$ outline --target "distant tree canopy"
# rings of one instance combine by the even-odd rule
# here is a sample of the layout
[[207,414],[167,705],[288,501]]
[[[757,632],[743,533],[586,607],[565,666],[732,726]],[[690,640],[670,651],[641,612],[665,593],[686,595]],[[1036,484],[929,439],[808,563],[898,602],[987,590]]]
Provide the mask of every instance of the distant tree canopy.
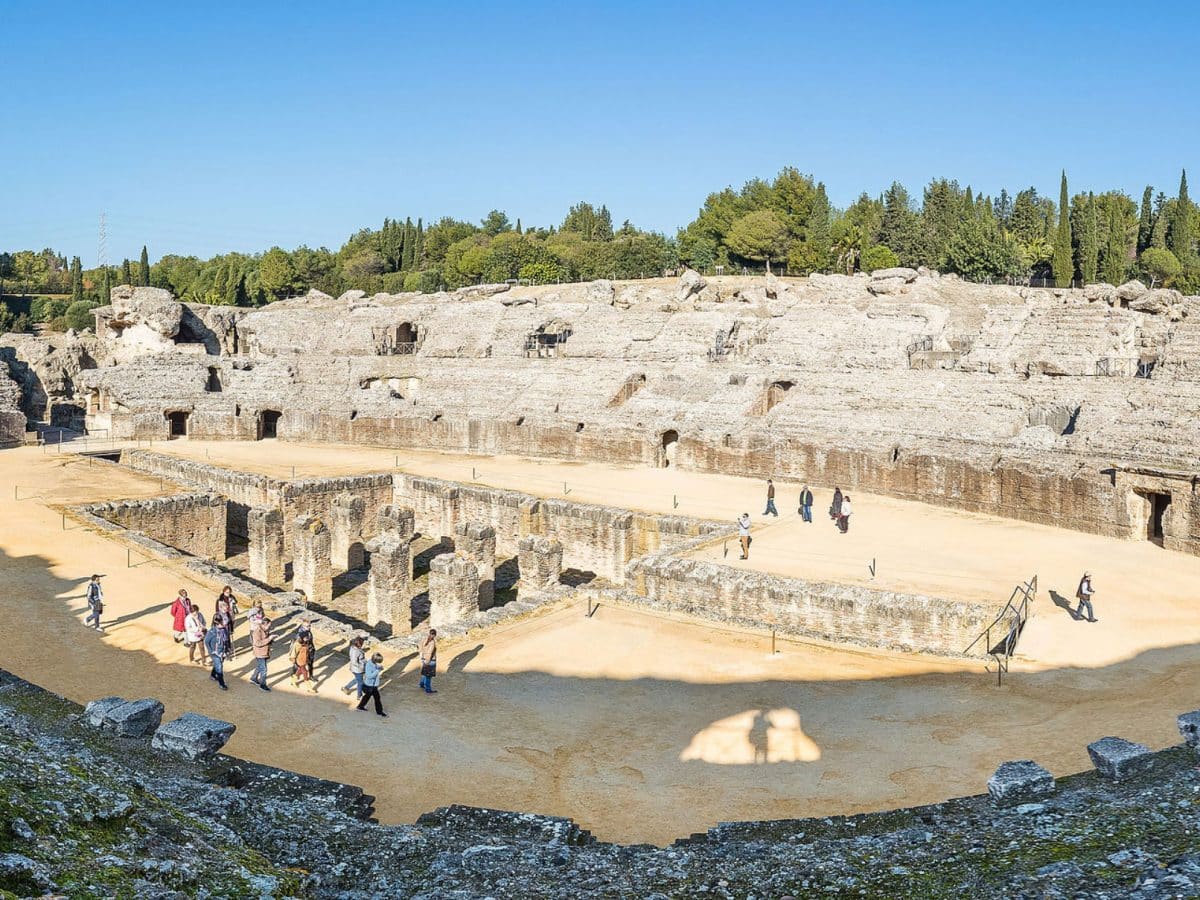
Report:
[[1062,173],[1058,203],[1029,187],[991,199],[946,178],[933,179],[917,198],[897,181],[876,196],[865,193],[843,210],[832,207],[823,184],[793,168],[784,168],[770,181],[758,179],[708,195],[694,220],[671,237],[637,228],[627,220],[616,228],[609,207],[582,201],[571,206],[559,225],[529,226],[494,208],[477,223],[445,217],[426,225],[422,218],[386,217],[380,227],[359,229],[338,249],[273,247],[259,254],[229,253],[205,259],[168,253],[151,266],[146,246],[137,261],[91,270],[53,249],[0,252],[0,293],[30,298],[0,308],[0,326],[27,327],[37,321],[58,329],[87,327],[94,307],[108,301],[111,287],[118,284],[147,284],[167,289],[184,302],[254,307],[313,289],[335,296],[349,289],[391,292],[454,289],[471,284],[519,279],[532,283],[659,276],[685,263],[702,271],[781,270],[793,274],[866,271],[898,265],[925,266],[980,281],[1052,277],[1062,285],[1102,280],[1114,283],[1136,276],[1152,283],[1200,293],[1200,208],[1190,200],[1185,172],[1174,198],[1147,185],[1138,203],[1119,191],[1069,193],[1066,172]]

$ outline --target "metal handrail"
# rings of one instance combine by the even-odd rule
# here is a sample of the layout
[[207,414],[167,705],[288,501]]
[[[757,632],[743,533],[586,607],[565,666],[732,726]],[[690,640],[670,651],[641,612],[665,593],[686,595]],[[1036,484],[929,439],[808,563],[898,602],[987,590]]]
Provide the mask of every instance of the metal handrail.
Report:
[[[1015,587],[1007,602],[995,619],[964,649],[964,655],[968,654],[981,640],[985,641],[986,653],[995,660],[997,667],[998,684],[1002,684],[1003,675],[1008,672],[1012,657],[1015,653],[1017,642],[1028,620],[1030,607],[1036,595],[1038,579],[1036,573],[1030,580]],[[993,644],[992,637],[994,628],[998,633],[1002,621],[1007,625],[1002,640]]]

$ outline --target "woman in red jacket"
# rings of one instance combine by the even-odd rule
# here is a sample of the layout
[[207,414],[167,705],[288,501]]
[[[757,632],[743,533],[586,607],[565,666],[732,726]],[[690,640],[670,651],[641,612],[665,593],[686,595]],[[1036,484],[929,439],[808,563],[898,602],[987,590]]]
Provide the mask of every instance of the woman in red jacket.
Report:
[[193,609],[186,590],[181,588],[169,611],[173,619],[174,642],[179,643],[183,640],[186,629],[186,619]]

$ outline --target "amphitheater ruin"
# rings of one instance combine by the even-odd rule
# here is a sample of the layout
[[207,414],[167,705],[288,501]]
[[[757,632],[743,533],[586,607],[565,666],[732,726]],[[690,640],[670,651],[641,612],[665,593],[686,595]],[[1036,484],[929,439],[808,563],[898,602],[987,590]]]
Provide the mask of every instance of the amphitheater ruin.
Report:
[[[0,336],[0,485],[6,507],[0,539],[5,668],[82,703],[107,695],[148,696],[237,723],[230,753],[368,789],[384,821],[403,822],[450,802],[569,816],[605,839],[664,843],[720,822],[887,810],[976,793],[1001,762],[1032,758],[1058,776],[1090,768],[1087,742],[1118,734],[1157,748],[1176,742],[1172,715],[1193,708],[1200,628],[1196,581],[1200,544],[1200,299],[1135,283],[1064,290],[975,285],[933,272],[896,269],[852,277],[699,277],[549,286],[487,285],[436,295],[309,294],[255,309],[182,305],[162,289],[117,287],[90,334]],[[244,604],[260,599],[285,630],[309,617],[318,638],[318,697],[288,689],[282,651],[272,663],[280,693],[214,692],[172,641],[166,607],[181,584],[203,599],[229,584]],[[340,691],[354,634],[386,654],[388,722],[351,714]],[[443,640],[437,699],[416,692],[417,642],[432,625]],[[106,633],[83,633],[83,584],[93,571],[106,574]],[[835,486],[855,499],[849,532],[841,534],[825,514]],[[1096,624],[1070,613],[1083,571],[1096,584]],[[753,518],[750,559],[739,559],[736,517]],[[796,509],[803,485],[817,495],[812,525]],[[777,487],[779,516],[762,515],[768,477]],[[228,671],[249,672],[244,652]]]

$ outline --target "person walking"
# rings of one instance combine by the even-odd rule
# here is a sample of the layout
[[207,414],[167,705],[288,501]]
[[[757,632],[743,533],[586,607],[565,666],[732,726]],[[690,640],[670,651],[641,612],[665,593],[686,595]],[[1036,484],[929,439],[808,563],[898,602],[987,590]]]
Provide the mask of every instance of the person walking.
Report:
[[214,617],[214,621],[219,617],[226,623],[230,647],[229,658],[236,656],[236,649],[234,645],[234,637],[236,620],[240,610],[237,600],[230,587],[226,585],[217,599],[216,605],[217,611]]
[[[312,618],[306,615],[297,626],[296,639],[306,638],[308,646],[309,680],[312,680],[315,670],[315,658],[317,649],[312,628]],[[297,668],[293,662],[292,677],[293,683],[297,685],[299,681]],[[315,682],[310,688],[315,691]]]
[[181,588],[169,609],[173,622],[173,634],[175,642],[179,643],[184,640],[186,629],[186,618],[191,613],[192,605],[186,590]]
[[741,517],[737,520],[738,535],[742,554],[740,558],[746,561],[749,557],[749,550],[751,541],[750,534],[750,518],[748,513],[743,513]]
[[831,518],[835,524],[839,524],[843,500],[843,496],[840,487],[835,486],[835,490],[829,512]]
[[436,676],[437,656],[437,630],[431,628],[420,646],[421,670],[420,688],[429,694],[438,692],[432,688],[432,678]]
[[353,639],[350,644],[349,651],[351,680],[342,689],[343,693],[348,694],[355,690],[357,699],[361,699],[364,692],[364,678],[366,659],[364,648],[364,639],[360,636]]
[[228,690],[224,677],[223,671],[225,659],[229,652],[229,635],[225,624],[217,620],[208,631],[204,638],[204,645],[207,650],[211,666],[210,678],[216,681],[221,690]]
[[98,631],[104,631],[100,622],[103,611],[103,592],[99,574],[93,574],[86,590],[86,597],[89,610],[89,614],[85,619],[85,625],[91,624]]
[[251,635],[251,645],[254,658],[255,670],[250,679],[252,683],[257,684],[263,691],[270,691],[267,681],[267,663],[269,658],[271,644],[275,639],[271,632],[271,621],[262,615],[252,618]]
[[310,691],[315,693],[317,689],[312,677],[313,647],[311,633],[300,633],[293,643],[290,653],[290,659],[293,664],[292,685],[298,687],[306,682]]
[[852,513],[851,497],[847,494],[843,499],[838,524],[839,530],[844,534],[848,532],[850,517]]
[[[201,665],[207,664],[207,653],[204,641],[207,630],[207,623],[198,606],[192,605],[191,610],[185,619],[185,642],[188,648],[189,656],[189,662],[197,662]],[[195,659],[197,647],[200,653],[200,660]]]
[[767,483],[767,492],[766,507],[763,514],[764,516],[769,514],[778,517],[778,513],[775,502],[775,487],[772,479],[768,478]]
[[1087,610],[1087,621],[1092,623],[1099,622],[1094,616],[1092,601],[1094,591],[1091,581],[1091,576],[1089,572],[1085,572],[1082,577],[1077,589],[1076,596],[1079,602],[1072,616],[1077,620],[1082,617],[1084,608]]
[[799,502],[800,506],[799,511],[802,517],[802,521],[812,524],[812,507],[814,499],[812,492],[806,484],[801,490]]
[[376,714],[382,717],[388,716],[383,710],[379,688],[383,670],[383,655],[377,652],[366,662],[363,680],[363,694],[355,708],[360,711],[364,711],[368,700],[373,700]]

